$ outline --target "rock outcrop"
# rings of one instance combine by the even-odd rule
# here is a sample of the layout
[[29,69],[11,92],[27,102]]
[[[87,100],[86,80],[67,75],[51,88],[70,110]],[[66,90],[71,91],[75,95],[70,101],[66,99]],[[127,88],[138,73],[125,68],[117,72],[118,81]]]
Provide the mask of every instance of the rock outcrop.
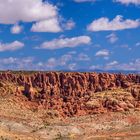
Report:
[[[11,82],[24,87],[24,90],[21,92],[31,101],[36,102],[44,108],[47,109],[51,109],[58,110],[62,116],[69,116],[80,115],[91,114],[97,112],[104,112],[108,110],[116,111],[120,111],[127,110],[128,106],[123,102],[118,101],[109,99],[104,99],[99,98],[97,99],[93,99],[93,96],[98,93],[109,90],[121,89],[125,89],[131,93],[134,101],[129,101],[129,107],[133,108],[135,106],[135,102],[140,100],[140,75],[132,74],[125,75],[123,74],[98,73],[94,73],[65,72],[38,72],[29,74],[21,73],[17,73],[15,74],[11,72],[0,72],[0,81],[6,81]],[[17,87],[17,93],[21,94]]]

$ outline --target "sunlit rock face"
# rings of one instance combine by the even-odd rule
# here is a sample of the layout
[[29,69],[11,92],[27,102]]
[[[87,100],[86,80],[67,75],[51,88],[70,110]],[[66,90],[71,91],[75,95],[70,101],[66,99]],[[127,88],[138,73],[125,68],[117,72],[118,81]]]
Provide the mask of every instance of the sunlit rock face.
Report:
[[[23,91],[18,88],[16,90],[17,94],[22,94],[26,96],[29,101],[33,101],[37,103],[43,107],[41,108],[58,110],[62,116],[68,116],[81,115],[105,112],[109,110],[112,111],[123,111],[139,106],[140,94],[140,76],[135,74],[124,75],[124,74],[97,73],[92,73],[64,72],[43,72],[29,73],[27,74],[23,73],[19,73],[15,74],[11,72],[2,72],[0,75],[0,80],[15,83],[19,86],[23,86]],[[108,92],[103,96],[101,95],[110,90],[111,94]],[[118,95],[114,94],[118,90]],[[119,90],[120,89],[124,89],[123,92]],[[122,96],[120,93],[122,92]],[[129,97],[126,99],[124,98]],[[110,96],[107,95],[110,94]]]

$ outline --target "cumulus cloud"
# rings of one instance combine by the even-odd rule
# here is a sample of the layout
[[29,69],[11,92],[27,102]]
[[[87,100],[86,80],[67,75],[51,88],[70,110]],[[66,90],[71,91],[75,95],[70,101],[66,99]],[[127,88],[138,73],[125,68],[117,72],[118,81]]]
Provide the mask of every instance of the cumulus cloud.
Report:
[[[13,57],[8,57],[10,58],[6,58],[0,59],[1,63],[6,64],[14,64],[21,63],[21,61],[24,63],[30,63],[34,60],[33,59],[32,57],[22,58],[21,59]],[[20,61],[19,62],[19,60],[20,60]]]
[[11,64],[15,63],[17,59],[12,57],[8,57],[10,58],[6,58],[0,59],[0,61],[1,63],[6,65],[7,64]]
[[35,66],[37,65],[33,65],[34,58],[32,57],[19,58],[13,57],[10,57],[6,58],[0,58],[0,69],[5,70],[9,69],[12,70],[33,70],[34,69],[35,71]]
[[114,43],[118,40],[118,36],[117,38],[116,34],[112,33],[106,36],[106,38],[107,38],[109,42],[113,44]]
[[41,1],[43,0],[0,0],[0,23],[5,24],[14,24],[20,21],[27,22],[38,21],[42,20],[46,20],[47,18],[51,18],[55,16],[57,16],[57,11],[56,7],[51,4],[47,3]]
[[[32,31],[41,32],[57,32],[61,31],[61,26],[60,28],[59,23],[58,16],[59,18],[57,7],[47,2],[43,2],[43,0],[0,0],[0,23],[3,24],[15,24],[21,21],[22,22],[35,22],[35,24],[33,24]],[[14,26],[13,28],[15,28],[12,30],[19,30],[18,26]]]
[[70,48],[77,47],[77,46],[90,44],[91,40],[92,39],[88,36],[77,36],[79,37],[68,38],[56,39],[49,41],[47,41],[40,45],[42,46],[38,47],[42,49],[47,49],[51,50],[64,48],[66,47]]
[[57,58],[55,57],[51,57],[47,59],[49,60],[43,61],[38,61],[37,58],[31,57],[32,56],[20,58],[14,57],[0,58],[0,69],[3,70],[9,69],[10,70],[55,70],[60,67],[61,68],[64,70],[65,69],[67,69],[68,64],[72,58],[72,56],[68,54],[64,55],[61,55],[63,56]]
[[[77,67],[77,63],[76,62],[78,58],[77,59],[77,55],[73,56],[74,55],[68,53],[66,54],[65,54],[61,56],[57,57],[53,56],[44,61],[40,61],[40,59],[38,62],[38,59],[33,57],[25,57],[21,58],[13,57],[4,58],[0,58],[0,69],[4,69],[17,70],[57,70],[55,69],[60,70],[75,70],[79,67]],[[79,54],[78,57],[83,55],[84,54]],[[82,61],[83,61],[83,57],[85,61],[86,60],[88,59],[84,58],[83,56]]]
[[109,50],[104,49],[102,50],[98,50],[100,51],[96,52],[95,56],[101,57],[105,57],[109,56],[110,53]]
[[43,64],[43,68],[45,65],[46,68],[50,70],[54,70],[55,68],[59,66],[63,66],[63,67],[67,65],[68,62],[72,60],[72,56],[68,54],[64,54],[66,55],[62,55],[62,56],[58,58],[52,57],[48,59],[46,63]]
[[140,0],[114,0],[114,2],[118,2],[122,4],[129,5],[129,4],[140,5]]
[[140,26],[140,22],[137,18],[137,20],[126,19],[125,21],[123,18],[123,16],[119,15],[117,15],[114,19],[110,21],[107,17],[103,17],[95,20],[90,24],[87,26],[87,30],[95,32],[98,31],[114,31],[127,29],[136,28]]
[[68,65],[68,69],[72,71],[76,70],[77,68],[77,64],[76,63],[72,63]]
[[13,27],[12,25],[11,32],[13,34],[17,34],[21,33],[21,32],[23,28],[23,27],[17,24],[16,23]]
[[65,30],[70,30],[74,28],[75,26],[75,22],[71,19],[69,20],[65,23],[64,22],[63,26]]
[[92,70],[98,69],[105,70],[118,70],[123,71],[121,70],[132,71],[140,71],[140,59],[139,58],[131,62],[125,63],[120,63],[117,61],[113,61],[104,65],[93,65],[88,68]]
[[138,70],[139,72],[140,68],[140,59],[139,58],[133,61],[134,62],[124,63],[120,63],[120,64],[115,62],[113,65],[108,65],[108,64],[105,66],[103,67],[108,70],[110,69],[119,70],[136,70],[137,71]]
[[45,20],[37,22],[38,23],[33,24],[32,29],[31,27],[31,31],[36,32],[53,32],[54,33],[62,31],[61,27],[59,26],[59,22],[57,18],[52,18]]
[[6,44],[0,43],[0,52],[9,51],[14,51],[20,49],[24,46],[24,43],[17,41],[15,41],[11,43],[4,43]]

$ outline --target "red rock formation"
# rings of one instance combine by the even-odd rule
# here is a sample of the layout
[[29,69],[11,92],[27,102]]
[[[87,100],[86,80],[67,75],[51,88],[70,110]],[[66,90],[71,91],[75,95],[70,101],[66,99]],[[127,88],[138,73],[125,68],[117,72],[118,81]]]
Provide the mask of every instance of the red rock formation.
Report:
[[[119,111],[127,110],[127,107],[126,107],[124,102],[119,102],[119,103],[113,100],[104,100],[106,101],[97,100],[93,105],[93,101],[90,101],[92,95],[98,92],[109,90],[117,88],[127,88],[132,94],[135,99],[140,100],[140,90],[136,89],[132,89],[131,87],[133,84],[140,85],[140,77],[139,75],[131,74],[127,75],[121,74],[97,73],[81,73],[75,72],[77,73],[51,72],[42,72],[27,74],[22,73],[16,74],[11,73],[13,72],[3,72],[5,73],[0,73],[0,80],[6,81],[13,82],[21,86],[24,86],[24,89],[23,94],[31,101],[35,101],[40,103],[44,108],[49,109],[59,110],[60,114],[63,116],[72,116],[77,115],[90,114],[98,112],[103,112],[107,111],[104,108],[114,111],[114,110]],[[133,107],[134,105],[130,103],[129,102],[129,106]],[[21,94],[18,88],[17,91],[20,95]],[[40,89],[36,91],[35,90],[35,89]]]
[[28,100],[33,100],[35,97],[35,93],[31,83],[25,83],[24,86],[24,92],[23,90],[24,95],[28,97],[30,99]]

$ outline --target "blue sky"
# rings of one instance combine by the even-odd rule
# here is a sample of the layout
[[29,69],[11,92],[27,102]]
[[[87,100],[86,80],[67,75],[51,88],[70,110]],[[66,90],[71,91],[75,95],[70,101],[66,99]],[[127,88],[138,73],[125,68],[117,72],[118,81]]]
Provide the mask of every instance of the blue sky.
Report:
[[107,70],[140,70],[140,0],[50,0],[46,1],[38,0],[0,0],[0,69],[25,70],[77,70],[81,69],[90,70],[100,69]]

